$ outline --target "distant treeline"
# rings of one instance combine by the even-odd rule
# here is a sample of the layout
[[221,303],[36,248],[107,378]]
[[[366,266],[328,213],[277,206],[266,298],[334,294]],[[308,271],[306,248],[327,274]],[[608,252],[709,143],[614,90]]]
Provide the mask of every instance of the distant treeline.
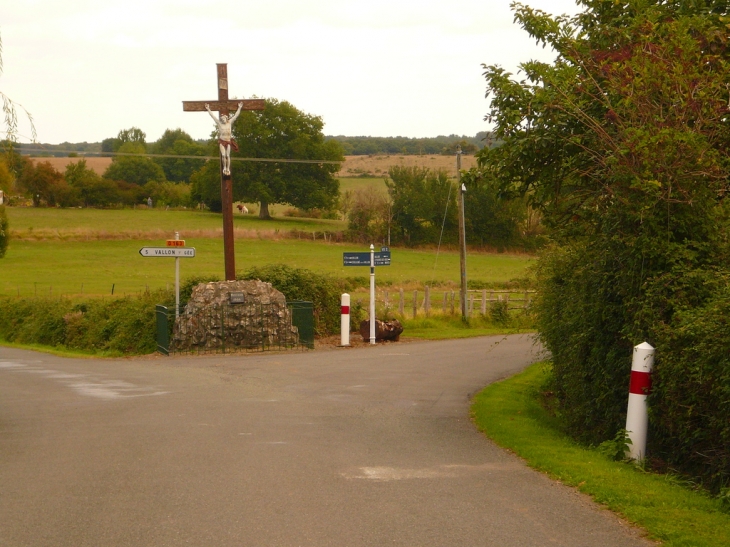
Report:
[[[68,151],[76,152],[80,154],[96,154],[102,151],[101,143],[98,142],[92,143],[85,142],[77,143],[64,142],[59,144],[18,143],[14,145],[15,150],[22,155],[44,156],[53,157],[64,157],[68,156]],[[44,152],[39,152],[40,148]]]
[[[341,143],[346,155],[401,154],[406,155],[437,154],[454,154],[457,145],[461,146],[463,153],[472,154],[483,147],[491,145],[490,132],[479,132],[475,136],[457,135],[442,135],[430,138],[388,137],[354,136],[326,136],[326,140],[335,140]],[[65,142],[58,144],[16,144],[16,150],[23,155],[31,154],[35,156],[63,157],[68,156],[68,151],[84,154],[97,154],[101,152],[112,152],[116,147],[115,139],[111,138],[102,142],[88,143],[89,142],[75,143]],[[197,139],[192,141],[201,145],[208,143],[207,139]],[[44,151],[39,153],[39,147]]]
[[325,138],[337,140],[343,146],[345,155],[401,154],[406,155],[437,154],[455,154],[456,146],[460,145],[464,153],[471,154],[482,148],[491,145],[489,132],[479,132],[475,136],[457,135],[453,134],[446,136],[442,135],[431,138],[383,137],[358,136],[354,137],[342,136],[329,136]]

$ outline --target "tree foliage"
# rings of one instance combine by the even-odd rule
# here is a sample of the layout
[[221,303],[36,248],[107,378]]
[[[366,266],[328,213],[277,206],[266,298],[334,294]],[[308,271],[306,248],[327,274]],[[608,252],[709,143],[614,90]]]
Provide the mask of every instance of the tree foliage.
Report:
[[55,205],[58,187],[64,183],[63,175],[52,166],[50,162],[37,162],[24,158],[25,165],[19,178],[18,183],[21,190],[31,197],[34,206],[38,208],[43,200],[50,205]]
[[[323,123],[320,117],[304,113],[286,101],[267,99],[265,111],[243,111],[233,125],[233,135],[240,148],[239,152],[232,152],[232,157],[302,160],[323,160],[340,161],[344,160],[341,147],[336,141],[325,141],[322,131]],[[330,210],[336,206],[340,183],[334,176],[340,166],[336,163],[241,162],[232,161],[232,172],[234,200],[260,202],[259,218],[269,218],[268,203],[285,203],[305,210],[318,209]],[[205,203],[211,210],[221,211],[219,161],[211,160],[191,177],[192,189],[192,199]]]
[[489,132],[479,132],[475,136],[443,135],[431,138],[387,137],[359,136],[330,136],[326,138],[338,141],[342,146],[345,154],[350,155],[398,154],[411,155],[455,153],[457,144],[461,144],[463,152],[470,154],[490,143]]
[[[653,447],[655,454],[687,470],[689,461],[703,459],[701,475],[716,487],[730,480],[730,424],[715,419],[730,377],[727,367],[715,377],[724,387],[712,394],[699,395],[700,385],[688,383],[683,397],[669,388],[676,377],[701,376],[700,365],[686,358],[700,338],[680,338],[668,336],[688,317],[708,307],[727,283],[728,247],[724,236],[729,226],[721,211],[728,188],[728,103],[729,59],[726,4],[707,0],[689,2],[580,0],[585,10],[574,18],[554,17],[515,3],[515,18],[537,42],[556,49],[555,63],[528,62],[521,65],[522,81],[497,66],[484,67],[491,107],[487,119],[495,124],[495,135],[502,145],[479,152],[480,171],[499,181],[501,196],[524,195],[540,210],[555,244],[542,258],[539,270],[540,295],[537,305],[540,337],[553,356],[555,391],[571,434],[593,444],[612,437],[623,426],[632,347],[645,340],[658,347],[652,409],[657,419]],[[687,429],[668,427],[669,422],[693,424],[695,441],[701,438],[707,453],[701,458],[686,440]],[[718,343],[730,354],[730,338]]]
[[[174,130],[167,129],[159,140],[148,146],[150,153],[157,154],[185,156],[202,156],[213,152],[204,145],[195,142],[189,134],[179,128]],[[166,180],[173,182],[189,182],[193,173],[203,167],[205,160],[199,160],[187,158],[153,158],[154,162],[162,167]]]
[[[322,131],[324,123],[320,117],[304,113],[286,101],[267,99],[264,111],[243,111],[234,124],[233,133],[241,150],[233,156],[259,158],[277,158],[305,160],[323,160],[340,161],[344,160],[341,146],[336,141],[325,141]],[[268,203],[286,203],[302,209],[331,209],[335,205],[339,190],[339,183],[334,175],[340,169],[337,163],[305,163],[233,162],[234,199],[261,202],[260,216],[268,217]]]
[[390,168],[386,183],[392,204],[392,218],[391,241],[411,245],[438,243],[443,226],[444,234],[444,241],[455,242],[457,235],[457,222],[456,191],[453,182],[445,171],[419,167],[394,166]]
[[151,181],[161,182],[165,182],[165,175],[163,169],[149,157],[141,156],[145,151],[145,145],[136,141],[129,141],[119,147],[118,152],[132,154],[141,154],[138,156],[115,156],[104,174],[104,178],[116,181],[121,181],[142,186]]
[[391,211],[391,205],[387,195],[370,185],[354,191],[345,196],[347,200],[348,232],[348,239],[364,243],[385,242],[387,238]]

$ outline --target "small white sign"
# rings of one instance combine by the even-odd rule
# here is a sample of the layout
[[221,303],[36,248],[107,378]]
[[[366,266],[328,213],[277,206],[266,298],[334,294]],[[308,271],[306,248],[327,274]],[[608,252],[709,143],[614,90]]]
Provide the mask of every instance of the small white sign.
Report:
[[144,257],[190,258],[195,257],[195,248],[189,247],[145,247],[140,249],[139,253]]

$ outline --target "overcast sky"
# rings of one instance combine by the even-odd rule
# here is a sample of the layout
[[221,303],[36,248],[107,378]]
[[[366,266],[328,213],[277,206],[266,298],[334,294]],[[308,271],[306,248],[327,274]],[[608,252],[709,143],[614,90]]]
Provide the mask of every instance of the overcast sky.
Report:
[[[302,111],[323,117],[326,134],[424,137],[455,133],[472,135],[488,128],[483,119],[488,107],[481,64],[497,64],[514,71],[518,63],[534,58],[551,61],[555,54],[538,47],[513,21],[508,0],[463,0],[453,3],[442,0],[272,0],[227,2],[220,0],[7,0],[0,11],[0,33],[3,43],[4,72],[0,77],[0,90],[33,113],[40,143],[92,142],[116,135],[120,129],[136,126],[146,132],[148,141],[156,140],[166,128],[182,128],[196,138],[206,138],[214,127],[206,113],[182,112],[182,100],[216,100],[217,94],[215,63],[228,63],[230,98],[271,97],[289,101]],[[524,0],[526,4],[553,13],[576,13],[574,0]],[[24,143],[30,134],[27,123],[20,122]]]

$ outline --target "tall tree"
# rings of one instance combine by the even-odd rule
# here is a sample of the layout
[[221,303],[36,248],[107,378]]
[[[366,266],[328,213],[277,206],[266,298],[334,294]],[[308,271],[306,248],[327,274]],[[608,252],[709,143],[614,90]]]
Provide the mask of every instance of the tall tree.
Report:
[[394,166],[389,169],[389,178],[385,181],[392,203],[392,241],[415,245],[426,243],[437,243],[443,226],[445,241],[455,241],[457,225],[456,192],[453,182],[444,170],[435,171],[428,168],[399,166]]
[[[634,0],[618,3],[601,0],[581,0],[584,11],[575,17],[554,17],[515,3],[516,19],[534,39],[558,52],[554,63],[527,62],[520,66],[525,78],[518,81],[498,66],[484,67],[491,107],[488,116],[502,145],[479,152],[480,168],[500,181],[503,194],[523,193],[539,208],[557,246],[542,258],[540,268],[539,329],[542,340],[553,356],[556,393],[572,434],[588,442],[599,442],[613,436],[623,423],[632,345],[646,340],[658,347],[654,399],[656,446],[664,447],[667,460],[712,463],[714,473],[727,477],[730,448],[720,440],[730,435],[727,421],[716,416],[721,394],[730,392],[727,369],[704,370],[690,390],[688,368],[660,350],[670,347],[671,334],[687,310],[701,309],[727,282],[730,255],[726,235],[728,225],[723,203],[729,191],[730,171],[727,83],[730,79],[730,52],[727,30],[727,3],[713,0],[680,1]],[[709,378],[718,385],[713,401],[699,399]],[[681,389],[669,390],[677,378],[686,378]],[[694,432],[693,436],[677,434],[681,429]],[[730,340],[724,339],[727,354]]]
[[[265,111],[243,111],[233,126],[233,134],[240,151],[232,153],[232,157],[343,161],[342,147],[335,140],[325,141],[322,131],[324,123],[320,117],[304,113],[286,101],[267,99]],[[245,201],[256,201],[260,203],[259,218],[270,219],[268,205],[275,203],[285,203],[304,209],[332,209],[336,204],[340,185],[334,174],[340,169],[337,163],[233,162],[232,167],[234,199]],[[191,178],[192,187],[191,197],[206,204],[213,210],[220,211],[220,186],[219,161],[209,162]]]
[[25,159],[26,164],[18,181],[19,187],[28,194],[31,198],[35,207],[39,207],[43,200],[50,205],[55,205],[55,199],[58,187],[64,183],[63,175],[52,166],[50,162],[34,162],[28,159]]
[[[304,113],[285,100],[267,99],[265,111],[243,111],[234,125],[233,133],[240,149],[232,157],[271,158],[280,158],[296,160],[323,160],[344,161],[341,145],[334,141],[324,141],[322,117]],[[339,183],[334,175],[340,169],[338,164],[239,162],[233,161],[234,196],[238,199],[260,202],[259,218],[270,218],[268,205],[274,203],[285,203],[304,209],[330,209],[334,206],[339,193]]]
[[115,156],[104,174],[104,178],[110,179],[116,181],[122,181],[142,186],[150,181],[165,182],[165,177],[163,169],[150,158],[140,155],[145,152],[144,145],[138,142],[130,141],[122,145],[118,151],[128,154],[136,154]]
[[[179,128],[174,130],[167,129],[159,139],[148,147],[151,153],[158,154],[184,156],[202,156],[209,152],[206,146],[196,143],[188,133]],[[193,173],[204,165],[205,161],[187,158],[153,158],[153,161],[162,167],[167,181],[178,182],[189,182]]]

